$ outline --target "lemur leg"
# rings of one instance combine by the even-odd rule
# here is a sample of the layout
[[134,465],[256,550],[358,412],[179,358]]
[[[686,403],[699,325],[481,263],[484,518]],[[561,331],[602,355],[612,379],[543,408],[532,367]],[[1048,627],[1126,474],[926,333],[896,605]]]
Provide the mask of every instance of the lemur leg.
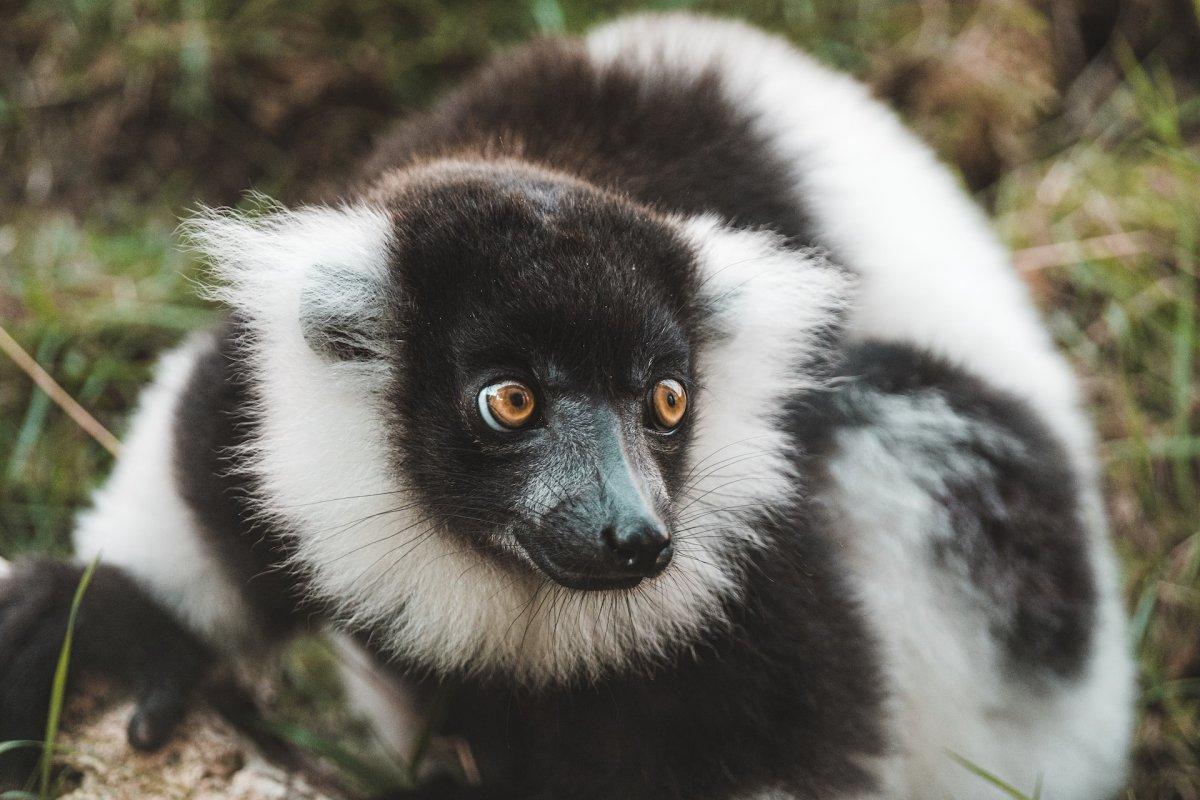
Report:
[[[17,564],[8,576],[0,577],[0,741],[42,738],[53,675],[67,625],[70,606],[86,562],[98,557],[99,565],[83,598],[75,629],[70,675],[73,680],[86,673],[101,673],[134,690],[138,707],[129,725],[129,743],[144,750],[162,744],[186,709],[188,694],[214,662],[254,642],[252,616],[232,580],[205,543],[199,525],[177,489],[174,441],[180,400],[203,357],[214,352],[212,336],[197,336],[162,360],[154,382],[144,392],[113,474],[97,493],[75,532],[77,560],[71,564],[42,559]],[[23,747],[0,756],[0,783],[23,780],[39,752]]]
[[[99,673],[117,680],[134,691],[138,706],[128,726],[130,744],[141,749],[153,749],[163,742],[186,709],[189,695],[212,662],[212,651],[165,611],[119,569],[103,565],[96,569],[80,605],[74,629],[69,677],[74,680],[84,673]],[[45,728],[54,674],[67,627],[72,600],[83,573],[83,567],[42,559],[19,562],[10,575],[0,581],[0,741],[41,740]],[[0,786],[25,779],[40,754],[36,748],[19,748],[0,755]]]

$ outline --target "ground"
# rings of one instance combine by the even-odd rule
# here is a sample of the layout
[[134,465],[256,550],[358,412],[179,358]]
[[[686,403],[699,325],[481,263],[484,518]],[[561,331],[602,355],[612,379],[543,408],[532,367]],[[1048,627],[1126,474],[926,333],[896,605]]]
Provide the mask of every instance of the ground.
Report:
[[[1012,247],[1058,341],[1082,375],[1101,435],[1109,511],[1125,569],[1133,642],[1141,667],[1142,711],[1132,798],[1200,799],[1200,400],[1197,376],[1197,266],[1200,248],[1200,6],[1195,0],[1002,0],[962,2],[728,0],[656,4],[737,14],[784,33],[820,58],[869,80],[955,166]],[[216,316],[193,291],[200,267],[177,247],[176,222],[195,203],[236,204],[250,187],[294,203],[320,189],[313,177],[349,168],[386,121],[426,103],[491,51],[541,32],[573,31],[640,4],[575,0],[504,0],[500,2],[189,0],[34,1],[0,9],[0,324],[80,402],[117,435],[157,352]],[[9,360],[0,355],[0,556],[65,548],[71,516],[110,467],[110,455],[63,413]],[[318,727],[345,723],[319,701],[323,664],[311,645],[289,660],[275,712],[282,725],[319,718]]]

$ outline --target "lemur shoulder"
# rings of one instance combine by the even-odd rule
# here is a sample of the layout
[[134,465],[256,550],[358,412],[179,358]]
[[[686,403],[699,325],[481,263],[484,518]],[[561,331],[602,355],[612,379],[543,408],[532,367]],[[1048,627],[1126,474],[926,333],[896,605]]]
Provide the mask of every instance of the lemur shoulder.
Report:
[[[950,754],[1057,800],[1112,798],[1123,783],[1131,724],[1132,674],[1089,428],[1073,380],[985,219],[936,159],[867,90],[773,37],[735,22],[672,14],[621,19],[579,39],[543,40],[501,56],[447,98],[389,133],[338,202],[249,214],[209,211],[188,223],[188,240],[210,261],[230,319],[165,356],[131,423],[123,456],[76,528],[77,562],[27,561],[0,584],[0,739],[37,737],[79,565],[103,554],[76,626],[76,665],[127,681],[140,699],[129,737],[139,748],[159,745],[186,709],[189,691],[216,665],[274,645],[311,619],[322,618],[422,704],[434,686],[454,687],[444,729],[471,742],[483,785],[421,788],[396,797],[794,799],[997,797]],[[377,720],[402,741],[405,720]]]

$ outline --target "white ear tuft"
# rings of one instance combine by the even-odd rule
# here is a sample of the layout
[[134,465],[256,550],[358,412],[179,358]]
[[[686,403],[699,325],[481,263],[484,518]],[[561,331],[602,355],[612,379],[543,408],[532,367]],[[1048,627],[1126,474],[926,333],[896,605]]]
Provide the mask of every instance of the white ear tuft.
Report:
[[[826,360],[833,336],[840,328],[853,296],[854,282],[846,272],[832,265],[818,251],[790,249],[775,234],[731,228],[710,215],[682,221],[684,235],[692,245],[699,264],[701,300],[708,315],[713,337],[697,354],[697,375],[704,400],[697,404],[696,430],[690,457],[695,465],[718,463],[723,467],[705,469],[690,490],[701,502],[736,508],[756,507],[788,497],[795,488],[793,449],[782,424],[785,409],[804,391],[822,386],[824,377],[816,365]],[[712,509],[716,517],[725,513],[721,507]]]
[[386,272],[391,230],[386,212],[368,205],[312,206],[291,211],[265,201],[257,213],[244,213],[226,209],[203,209],[180,227],[186,242],[209,261],[218,280],[208,293],[229,306],[260,338],[297,337],[326,360],[362,360],[380,356],[388,280]]
[[701,301],[707,306],[716,340],[714,357],[724,361],[726,369],[739,374],[746,388],[769,403],[811,386],[814,376],[805,372],[804,365],[826,354],[818,351],[843,323],[854,294],[854,280],[848,272],[828,261],[823,251],[811,248],[799,249],[786,247],[782,238],[770,232],[746,230],[727,226],[711,215],[686,219],[683,231],[695,250],[699,264]]

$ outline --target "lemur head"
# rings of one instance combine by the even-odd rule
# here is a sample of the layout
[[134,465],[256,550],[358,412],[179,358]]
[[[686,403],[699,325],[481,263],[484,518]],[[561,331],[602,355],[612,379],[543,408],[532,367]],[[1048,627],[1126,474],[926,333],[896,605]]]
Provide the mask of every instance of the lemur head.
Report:
[[813,254],[787,249],[771,235],[726,228],[714,219],[670,217],[568,176],[521,163],[441,161],[390,174],[353,204],[245,216],[213,212],[190,224],[191,234],[224,279],[219,293],[245,322],[257,418],[246,464],[258,483],[261,509],[279,520],[294,538],[294,567],[307,572],[314,590],[349,624],[365,626],[398,653],[435,669],[503,670],[535,683],[647,664],[716,623],[742,588],[742,563],[751,549],[767,545],[750,520],[785,503],[795,488],[782,412],[815,379],[809,365],[846,301],[846,278]]

